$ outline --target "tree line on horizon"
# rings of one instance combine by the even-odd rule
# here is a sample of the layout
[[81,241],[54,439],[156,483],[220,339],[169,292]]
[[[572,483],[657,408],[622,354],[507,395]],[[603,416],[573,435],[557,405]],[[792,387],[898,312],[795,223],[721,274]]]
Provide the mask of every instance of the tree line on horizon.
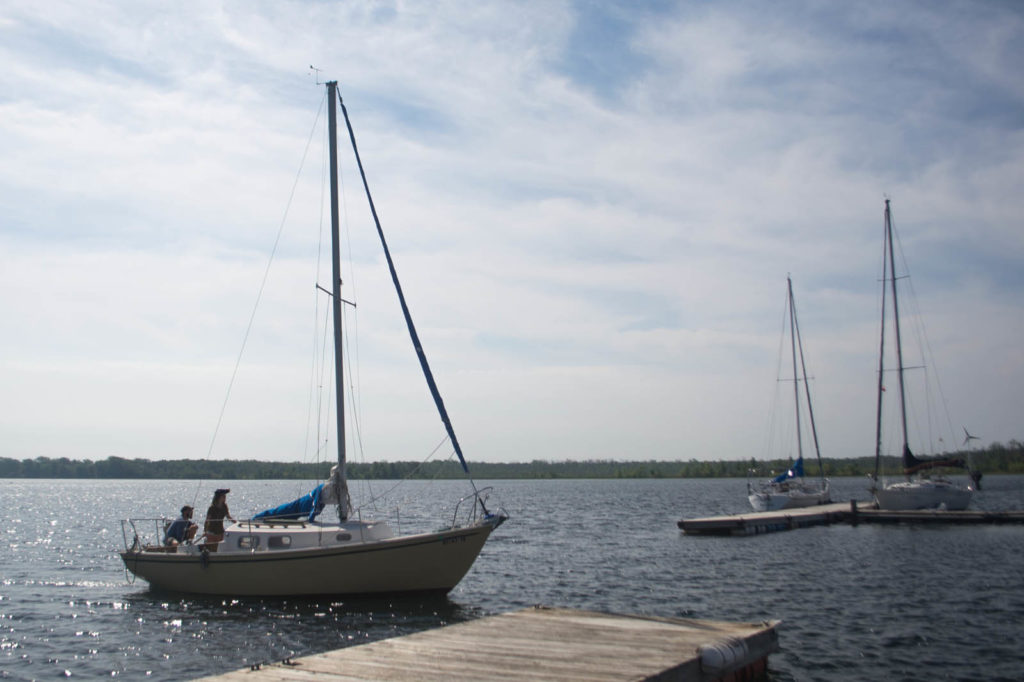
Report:
[[[0,478],[259,480],[317,480],[326,478],[333,462],[293,463],[247,460],[167,460],[129,459],[112,456],[98,461],[40,457],[22,460],[0,457]],[[733,478],[754,475],[760,477],[781,473],[792,465],[792,459],[752,460],[684,461],[544,460],[516,463],[473,463],[472,474],[475,479],[695,478]],[[458,463],[450,461],[425,462],[349,462],[346,466],[349,479],[385,480],[409,479],[460,479],[466,477]],[[994,443],[986,448],[955,453],[969,459],[971,467],[985,474],[1024,474],[1024,443],[1012,439],[1008,444]],[[826,476],[864,476],[874,472],[874,456],[844,459],[826,458],[822,460]],[[898,457],[884,457],[882,472],[892,476],[901,469]],[[805,473],[809,478],[817,475],[817,461],[805,460]]]

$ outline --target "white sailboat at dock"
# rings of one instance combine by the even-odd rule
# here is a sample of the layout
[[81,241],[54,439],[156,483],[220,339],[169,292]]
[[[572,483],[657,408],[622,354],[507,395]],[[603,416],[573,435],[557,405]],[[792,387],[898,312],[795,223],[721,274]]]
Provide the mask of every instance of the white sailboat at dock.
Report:
[[[795,438],[798,455],[797,459],[788,470],[758,485],[748,480],[748,500],[755,511],[771,511],[827,504],[831,501],[829,488],[830,484],[824,473],[807,375],[802,342],[797,317],[791,277],[787,277],[787,310],[794,391]],[[817,459],[819,474],[818,480],[806,480],[804,469],[803,440],[801,394],[799,386],[803,383],[808,422]]]
[[[872,493],[880,510],[894,510],[939,509],[953,511],[964,510],[969,506],[973,492],[971,488],[957,483],[943,475],[933,474],[934,470],[942,468],[969,469],[966,461],[960,456],[919,457],[912,453],[909,443],[905,373],[897,283],[900,278],[896,275],[895,252],[890,202],[885,200],[885,223],[882,307],[878,377],[875,468],[872,478]],[[886,300],[891,298],[892,312],[892,328],[895,336],[896,368],[901,441],[901,458],[904,480],[887,484],[879,480],[883,437],[883,399],[886,394],[884,383],[885,376]]]

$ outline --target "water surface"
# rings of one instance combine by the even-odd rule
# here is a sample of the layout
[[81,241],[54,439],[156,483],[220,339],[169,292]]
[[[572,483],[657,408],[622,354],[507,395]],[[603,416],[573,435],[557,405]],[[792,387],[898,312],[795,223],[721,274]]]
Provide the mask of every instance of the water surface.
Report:
[[[125,574],[117,554],[123,543],[119,519],[131,516],[174,516],[182,503],[194,503],[200,522],[214,488],[229,486],[232,515],[242,517],[307,491],[306,485],[290,481],[108,481],[0,480],[4,517],[0,532],[0,674],[4,679],[107,678],[178,680],[225,672],[247,666],[385,638],[539,604],[617,612],[744,621],[782,619],[781,650],[768,661],[771,680],[918,680],[1021,679],[1024,675],[1024,569],[1024,526],[831,526],[743,538],[691,537],[675,527],[681,518],[747,511],[744,480],[650,480],[487,481],[512,519],[494,533],[471,572],[446,598],[372,599],[214,599],[154,593]],[[402,530],[434,529],[452,514],[455,501],[468,490],[464,481],[411,482],[388,494],[377,509],[384,516],[400,503]],[[1024,477],[989,476],[972,506],[979,509],[1024,509]],[[834,500],[867,499],[866,479],[834,479]],[[374,493],[390,490],[393,482],[375,482]]]

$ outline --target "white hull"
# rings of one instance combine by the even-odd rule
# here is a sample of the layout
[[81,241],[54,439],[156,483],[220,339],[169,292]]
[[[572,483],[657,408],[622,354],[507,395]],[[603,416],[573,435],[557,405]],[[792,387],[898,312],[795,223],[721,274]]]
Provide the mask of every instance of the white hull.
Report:
[[171,552],[143,548],[120,552],[126,568],[158,590],[214,595],[253,596],[346,595],[415,592],[449,592],[469,570],[491,532],[504,518],[451,530],[314,548],[253,551],[204,552],[179,550]]
[[956,486],[950,481],[942,479],[923,479],[897,483],[875,490],[874,496],[879,509],[892,511],[926,509],[943,509],[951,511],[965,510],[969,505],[972,495],[972,490]]
[[831,503],[829,487],[827,483],[823,488],[812,488],[808,487],[800,489],[780,490],[763,489],[757,492],[753,492],[747,497],[751,505],[756,511],[775,511],[783,509],[802,508]]

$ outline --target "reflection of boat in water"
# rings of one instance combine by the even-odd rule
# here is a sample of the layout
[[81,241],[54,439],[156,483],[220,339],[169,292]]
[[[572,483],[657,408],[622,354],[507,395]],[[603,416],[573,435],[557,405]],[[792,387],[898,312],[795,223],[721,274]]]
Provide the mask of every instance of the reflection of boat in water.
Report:
[[[785,472],[769,480],[756,485],[748,480],[748,498],[753,508],[759,511],[772,511],[782,509],[807,507],[830,502],[829,482],[824,475],[806,372],[802,343],[797,318],[791,278],[787,277],[787,310],[793,374],[795,415],[795,435],[798,453],[797,461]],[[808,482],[804,474],[803,437],[801,425],[800,383],[804,385],[807,406],[807,414],[819,468],[820,479]]]
[[[878,399],[876,433],[876,461],[872,491],[879,508],[886,510],[943,509],[948,510],[963,510],[967,508],[972,496],[972,490],[956,483],[944,476],[931,474],[933,470],[941,468],[968,468],[965,460],[958,456],[925,458],[914,455],[909,446],[905,373],[900,322],[894,252],[893,231],[889,199],[885,201],[885,222],[882,315],[878,377]],[[882,409],[883,405],[886,313],[887,290],[891,291],[892,319],[895,340],[902,447],[901,459],[905,480],[885,485],[878,485],[882,446]]]
[[[415,592],[447,593],[466,575],[492,531],[507,519],[506,514],[490,512],[485,505],[487,488],[473,491],[457,503],[448,525],[438,531],[396,536],[388,522],[365,520],[352,510],[345,471],[345,427],[341,282],[336,127],[336,105],[340,102],[335,81],[327,84],[330,156],[332,237],[332,286],[326,291],[332,298],[338,462],[328,479],[305,496],[241,521],[227,523],[221,540],[211,547],[209,543],[172,545],[146,544],[139,536],[145,532],[139,519],[124,521],[126,549],[120,554],[127,569],[156,588],[171,591],[230,596],[259,596],[367,594],[395,594]],[[415,350],[453,448],[467,474],[468,470],[414,327],[367,186],[366,191],[384,253]],[[356,160],[363,171],[346,109],[341,104]],[[324,522],[318,516],[330,505],[337,510],[338,521]]]

